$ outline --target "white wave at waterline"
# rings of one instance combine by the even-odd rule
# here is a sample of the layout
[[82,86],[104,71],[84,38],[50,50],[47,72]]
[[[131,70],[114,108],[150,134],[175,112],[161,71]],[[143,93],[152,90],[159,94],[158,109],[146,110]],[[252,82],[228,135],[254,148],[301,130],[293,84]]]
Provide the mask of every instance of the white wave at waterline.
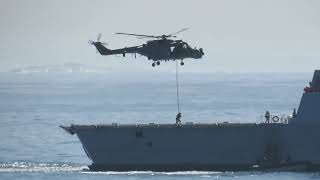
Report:
[[197,175],[209,176],[214,175],[222,174],[224,172],[210,171],[185,171],[167,172],[162,172],[144,171],[126,171],[122,172],[110,171],[103,172],[101,171],[97,172],[91,171],[83,171],[80,173],[89,174],[95,174],[114,175],[165,175],[172,176]]
[[0,173],[7,173],[26,172],[41,172],[45,173],[58,172],[79,172],[85,170],[83,169],[87,169],[87,166],[74,165],[64,164],[60,164],[52,163],[54,164],[46,163],[39,163],[21,162],[16,162],[12,163],[4,163],[0,164]]

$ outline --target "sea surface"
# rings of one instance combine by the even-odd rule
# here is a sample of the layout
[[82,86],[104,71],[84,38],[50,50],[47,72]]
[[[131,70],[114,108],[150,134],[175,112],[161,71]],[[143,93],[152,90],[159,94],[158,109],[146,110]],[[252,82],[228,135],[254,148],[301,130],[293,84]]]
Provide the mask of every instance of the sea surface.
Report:
[[[130,123],[174,123],[177,111],[175,73],[152,72],[146,73],[141,72],[136,74],[123,73],[0,73],[0,179],[46,179],[50,180],[63,179],[128,179],[132,180],[141,179],[279,179],[320,179],[320,173],[268,172],[204,172],[200,171],[178,172],[89,172],[87,167],[91,162],[86,156],[76,136],[71,136],[60,129],[59,125],[79,124]],[[312,78],[313,71],[309,73],[215,73],[209,74],[181,72],[179,77],[180,89],[180,99],[183,122],[261,122],[261,116],[267,110],[274,114],[284,116],[292,113],[293,108],[297,108],[304,88]]]

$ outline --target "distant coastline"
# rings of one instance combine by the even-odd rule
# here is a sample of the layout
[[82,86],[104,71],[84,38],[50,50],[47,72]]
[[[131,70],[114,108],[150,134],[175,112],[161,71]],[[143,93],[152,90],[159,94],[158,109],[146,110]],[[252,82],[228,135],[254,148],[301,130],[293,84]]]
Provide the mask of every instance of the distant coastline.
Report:
[[111,71],[113,69],[104,67],[89,66],[78,63],[64,63],[66,64],[58,65],[54,65],[34,66],[29,66],[20,68],[16,68],[9,71],[9,72],[25,74],[32,73],[107,73]]

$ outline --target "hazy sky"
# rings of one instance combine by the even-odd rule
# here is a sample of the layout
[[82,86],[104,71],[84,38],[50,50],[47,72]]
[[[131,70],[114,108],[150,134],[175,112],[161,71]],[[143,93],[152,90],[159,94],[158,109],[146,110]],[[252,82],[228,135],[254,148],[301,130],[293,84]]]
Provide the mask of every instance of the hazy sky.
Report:
[[[205,55],[202,60],[188,60],[183,68],[187,71],[200,71],[211,72],[224,71],[228,72],[291,71],[306,72],[320,67],[320,0],[195,0],[113,0],[85,0],[0,0],[0,71],[6,71],[13,68],[35,65],[50,65],[74,62],[91,65],[119,68],[126,70],[152,70],[151,63],[145,57],[134,59],[129,56],[125,58],[115,57],[104,57],[96,54],[96,50],[86,42],[90,39],[95,39],[100,31],[103,35],[103,40],[109,43],[109,48],[118,48],[131,45],[141,44],[145,41],[132,37],[114,35],[115,32],[124,32],[146,34],[160,34],[174,32],[187,26],[191,29],[178,36],[193,46],[204,48]],[[174,67],[173,63],[162,64],[157,69],[170,69]]]

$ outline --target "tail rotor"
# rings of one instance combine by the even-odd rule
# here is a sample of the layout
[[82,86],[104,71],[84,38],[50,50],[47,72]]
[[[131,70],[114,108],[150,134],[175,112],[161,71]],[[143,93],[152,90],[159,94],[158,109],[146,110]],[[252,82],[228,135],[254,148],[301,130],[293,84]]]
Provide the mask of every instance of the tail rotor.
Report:
[[95,42],[91,40],[89,40],[88,43],[90,45],[94,45]]
[[106,46],[109,44],[105,42],[102,42],[100,41],[102,37],[102,35],[100,32],[97,37],[97,41],[90,40],[87,42],[91,45],[94,45],[98,43]]
[[[88,41],[89,45],[96,45],[94,46],[99,45],[108,46],[108,43],[104,42],[102,42],[100,41],[102,37],[102,35],[100,32],[97,37],[97,41],[90,40]],[[99,53],[97,49],[96,53]]]
[[100,32],[97,37],[97,42],[101,42],[100,41],[102,37],[102,34]]

